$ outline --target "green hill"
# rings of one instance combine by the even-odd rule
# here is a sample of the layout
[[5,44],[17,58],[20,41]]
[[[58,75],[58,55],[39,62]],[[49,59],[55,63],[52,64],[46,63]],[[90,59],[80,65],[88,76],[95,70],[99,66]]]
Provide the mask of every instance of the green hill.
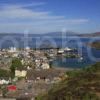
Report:
[[50,89],[48,93],[41,95],[36,98],[36,100],[100,100],[100,62],[97,62],[97,63],[87,68],[79,70],[70,71],[69,70],[66,74],[70,77],[66,79],[58,84],[54,85],[52,89]]

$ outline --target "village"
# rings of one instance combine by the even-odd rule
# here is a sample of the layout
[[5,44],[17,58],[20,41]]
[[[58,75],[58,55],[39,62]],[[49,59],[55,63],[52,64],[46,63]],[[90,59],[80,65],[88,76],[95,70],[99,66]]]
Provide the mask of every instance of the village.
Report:
[[[0,50],[0,98],[32,98],[34,99],[37,95],[41,93],[45,93],[47,91],[55,84],[67,78],[66,72],[65,68],[64,70],[54,68],[52,65],[52,62],[55,58],[56,57],[60,55],[64,55],[64,52],[68,52],[66,54],[70,56],[68,57],[73,57],[69,55],[72,54],[75,56],[75,54],[71,52],[74,51],[68,47],[64,49],[57,49],[59,48],[53,49],[54,48],[48,49],[40,49],[42,50],[36,49],[38,50],[30,49],[29,47],[25,47],[27,48],[21,50],[14,47],[9,48],[11,49],[6,49]],[[76,56],[78,56],[77,54]]]

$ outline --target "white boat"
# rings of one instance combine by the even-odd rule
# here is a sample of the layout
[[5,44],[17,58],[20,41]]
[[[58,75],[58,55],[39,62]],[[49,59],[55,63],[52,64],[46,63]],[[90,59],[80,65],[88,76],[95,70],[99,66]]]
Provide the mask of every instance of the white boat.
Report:
[[70,51],[73,50],[68,47],[67,47],[63,50],[68,51]]
[[80,60],[83,60],[83,57],[80,57]]

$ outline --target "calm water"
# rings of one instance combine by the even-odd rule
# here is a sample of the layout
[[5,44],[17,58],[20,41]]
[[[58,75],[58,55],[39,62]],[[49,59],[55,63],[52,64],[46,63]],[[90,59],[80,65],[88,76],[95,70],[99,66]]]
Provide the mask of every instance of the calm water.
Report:
[[[86,43],[90,42],[92,39],[93,38],[81,38],[81,42],[72,40],[66,43],[66,46],[74,48],[78,48],[77,44],[79,43],[81,46],[80,48],[82,48],[82,52],[83,60],[82,60],[75,58],[58,58],[54,61],[53,62],[53,66],[57,67],[72,68],[80,68],[88,66],[95,63],[96,61],[100,61],[100,50],[98,50],[94,48],[93,48],[87,47]],[[89,55],[90,51],[87,50],[90,48],[91,52],[91,55],[90,53]],[[65,40],[68,41],[68,39]]]

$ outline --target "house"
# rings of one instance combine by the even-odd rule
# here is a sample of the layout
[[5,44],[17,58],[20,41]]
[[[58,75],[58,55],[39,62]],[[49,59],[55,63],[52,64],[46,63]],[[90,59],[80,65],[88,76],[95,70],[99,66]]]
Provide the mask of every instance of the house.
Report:
[[10,85],[8,86],[7,87],[8,91],[16,91],[17,89],[18,88],[14,85]]
[[7,77],[0,77],[0,85],[7,84],[11,83],[10,82],[10,79]]
[[22,67],[20,67],[16,69],[15,72],[15,77],[25,77],[27,73],[27,69]]
[[8,49],[8,52],[12,53],[17,51],[16,47],[11,47],[9,51]]
[[48,63],[42,63],[41,68],[44,69],[49,69],[50,67]]

